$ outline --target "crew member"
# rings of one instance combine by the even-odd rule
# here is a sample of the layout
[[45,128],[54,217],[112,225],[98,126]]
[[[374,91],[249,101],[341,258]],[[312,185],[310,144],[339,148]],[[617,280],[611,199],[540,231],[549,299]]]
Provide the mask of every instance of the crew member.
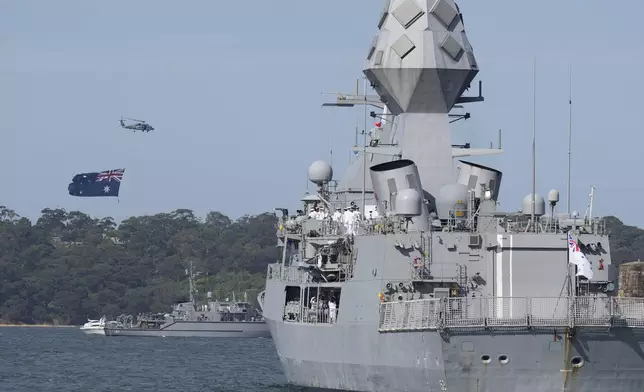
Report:
[[330,323],[335,323],[336,317],[337,306],[334,298],[332,296],[329,300],[328,304],[329,308],[329,319]]

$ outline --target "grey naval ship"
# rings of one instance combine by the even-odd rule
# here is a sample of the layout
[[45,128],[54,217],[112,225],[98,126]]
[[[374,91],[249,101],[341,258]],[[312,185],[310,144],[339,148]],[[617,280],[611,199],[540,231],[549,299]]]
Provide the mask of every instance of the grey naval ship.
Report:
[[612,270],[610,244],[604,221],[593,216],[559,212],[559,191],[552,189],[545,198],[528,189],[520,212],[505,213],[497,210],[502,172],[460,158],[502,153],[501,146],[479,149],[451,144],[450,123],[465,116],[451,113],[456,107],[484,100],[481,93],[464,96],[479,69],[465,31],[461,11],[452,0],[393,0],[387,2],[377,24],[379,30],[368,49],[365,75],[378,96],[347,94],[326,105],[346,106],[369,105],[378,111],[371,116],[380,120],[365,136],[357,159],[352,161],[341,179],[335,182],[330,164],[317,160],[308,169],[309,180],[317,185],[317,193],[302,198],[303,209],[291,217],[285,208],[277,208],[277,241],[282,250],[282,259],[268,267],[263,311],[289,384],[306,387],[355,391],[547,392],[644,391],[644,299],[619,296],[608,270]]
[[[235,301],[234,292],[232,301],[209,300],[206,304],[198,304],[195,298],[194,269],[190,262],[189,276],[190,290],[190,301],[175,304],[171,313],[154,313],[139,314],[136,318],[130,315],[119,315],[115,321],[110,321],[105,324],[105,336],[189,337],[207,337],[211,338],[226,337],[244,337],[248,338],[259,337],[270,338],[270,333],[262,315],[260,311],[252,312],[252,306],[244,294],[244,301]],[[258,301],[261,307],[263,301],[264,291],[258,295]],[[212,293],[207,293],[209,299]]]

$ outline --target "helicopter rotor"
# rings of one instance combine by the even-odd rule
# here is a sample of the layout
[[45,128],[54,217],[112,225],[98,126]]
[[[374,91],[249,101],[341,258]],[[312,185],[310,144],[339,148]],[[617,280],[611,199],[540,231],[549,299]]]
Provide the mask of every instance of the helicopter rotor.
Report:
[[131,118],[124,118],[127,120],[135,121],[141,123],[145,123],[145,121],[144,120],[140,120]]

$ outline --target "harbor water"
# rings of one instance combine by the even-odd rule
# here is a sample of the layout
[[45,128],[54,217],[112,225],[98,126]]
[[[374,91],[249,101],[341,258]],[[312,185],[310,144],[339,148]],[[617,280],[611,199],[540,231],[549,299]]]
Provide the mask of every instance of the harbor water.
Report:
[[77,328],[2,327],[0,331],[0,392],[73,391],[111,392],[120,391],[175,391],[192,392],[203,391],[226,392],[279,392],[299,390],[285,387],[285,380],[271,339],[143,338],[94,336],[86,335]]

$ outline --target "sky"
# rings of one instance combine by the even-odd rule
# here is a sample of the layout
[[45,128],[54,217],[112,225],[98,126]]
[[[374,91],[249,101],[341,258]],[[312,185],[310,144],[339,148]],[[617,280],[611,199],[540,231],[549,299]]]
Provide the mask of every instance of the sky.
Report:
[[[128,217],[189,208],[202,217],[209,211],[219,211],[233,218],[286,207],[293,211],[308,186],[306,172],[311,161],[331,160],[338,179],[348,162],[356,125],[363,123],[362,109],[321,108],[321,103],[334,97],[322,93],[351,92],[361,74],[383,2],[373,0],[275,1],[155,0],[89,2],[84,0],[0,0],[0,203],[33,220],[44,207],[83,211],[97,217],[110,216],[119,221]],[[457,124],[453,132],[454,143],[472,142],[472,147],[487,147],[503,129],[503,155],[469,159],[502,170],[501,209],[515,212],[532,189],[533,61],[536,56],[537,193],[545,197],[552,187],[561,192],[561,211],[565,211],[569,114],[569,63],[572,68],[572,209],[585,214],[591,185],[596,185],[594,215],[615,215],[628,224],[644,226],[644,210],[641,206],[644,133],[639,115],[644,87],[644,27],[641,23],[644,1],[628,0],[614,3],[596,0],[488,1],[460,0],[465,27],[479,65],[485,102],[467,106],[473,118]],[[119,198],[79,198],[68,195],[66,187],[75,173],[126,168]],[[134,133],[119,127],[120,116],[144,119],[156,128],[152,133]]]

